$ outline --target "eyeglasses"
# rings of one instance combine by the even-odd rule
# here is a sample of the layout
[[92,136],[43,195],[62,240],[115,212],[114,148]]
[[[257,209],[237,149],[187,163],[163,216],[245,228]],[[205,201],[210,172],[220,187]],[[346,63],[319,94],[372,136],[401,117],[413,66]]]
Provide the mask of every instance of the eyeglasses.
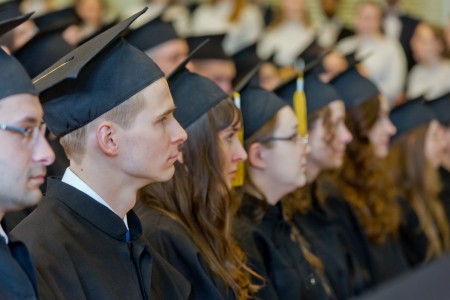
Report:
[[307,145],[309,142],[309,137],[307,136],[301,136],[296,133],[288,137],[272,137],[262,142],[263,143],[267,143],[273,141],[289,141],[295,143],[300,142],[304,145]]
[[43,122],[38,125],[31,127],[21,128],[23,127],[12,126],[4,124],[0,124],[0,130],[8,131],[21,134],[26,141],[29,142],[34,145],[37,141],[39,136],[39,133],[45,134],[46,128],[46,124]]

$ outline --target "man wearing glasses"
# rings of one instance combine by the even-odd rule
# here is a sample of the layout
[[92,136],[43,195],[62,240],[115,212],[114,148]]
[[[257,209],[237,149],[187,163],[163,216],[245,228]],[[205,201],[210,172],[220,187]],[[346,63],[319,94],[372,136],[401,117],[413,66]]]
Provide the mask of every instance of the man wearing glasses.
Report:
[[[4,218],[5,213],[22,209],[37,204],[41,198],[42,194],[39,188],[44,181],[47,166],[54,162],[54,154],[44,137],[45,126],[42,122],[43,111],[37,95],[38,94],[26,72],[16,59],[8,55],[0,47],[0,100],[0,220]],[[0,299],[37,299],[37,290],[34,269],[28,252],[23,243],[9,239],[0,225]],[[12,26],[5,21],[0,23],[0,36],[4,33],[2,29]]]

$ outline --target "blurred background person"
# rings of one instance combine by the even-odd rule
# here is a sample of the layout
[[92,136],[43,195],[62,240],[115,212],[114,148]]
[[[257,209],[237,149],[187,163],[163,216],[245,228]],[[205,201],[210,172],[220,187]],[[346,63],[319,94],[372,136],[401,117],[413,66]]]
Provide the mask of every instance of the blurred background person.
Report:
[[444,37],[444,33],[442,29],[436,26],[423,22],[417,27],[411,41],[411,45],[415,61],[417,62],[410,71],[408,79],[406,95],[409,100],[423,96],[429,99],[433,99],[450,91],[450,61],[444,55],[446,48]]
[[391,107],[402,101],[402,97],[406,74],[406,63],[405,56],[398,41],[385,36],[382,31],[381,25],[382,19],[382,10],[380,6],[372,2],[363,1],[357,6],[356,21],[356,35],[347,38],[338,43],[337,48],[344,54],[355,52],[357,58],[365,57],[362,64],[367,73],[368,78],[372,80],[380,90],[383,95],[388,99],[389,105]]
[[386,4],[384,12],[383,25],[383,30],[386,35],[391,38],[395,39],[399,41],[403,49],[406,58],[408,71],[410,70],[415,63],[411,47],[411,40],[416,28],[420,22],[419,20],[410,16],[403,11],[400,4],[400,0],[385,0]]
[[320,7],[323,15],[323,19],[316,25],[318,39],[317,41],[320,46],[326,48],[330,48],[336,45],[336,43],[345,38],[354,35],[354,31],[344,25],[340,19],[338,15],[339,5],[341,2],[341,0],[320,0]]
[[200,5],[192,12],[191,21],[190,36],[214,34],[225,34],[223,45],[224,50],[227,55],[232,55],[246,47],[255,43],[261,34],[263,29],[264,23],[261,11],[258,6],[250,3],[246,0],[210,0]]

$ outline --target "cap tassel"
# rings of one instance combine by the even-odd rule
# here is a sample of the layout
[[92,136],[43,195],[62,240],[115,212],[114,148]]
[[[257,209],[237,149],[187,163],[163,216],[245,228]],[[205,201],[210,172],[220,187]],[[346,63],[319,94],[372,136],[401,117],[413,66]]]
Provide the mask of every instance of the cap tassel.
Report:
[[307,118],[307,114],[306,97],[304,91],[304,87],[303,74],[300,74],[297,80],[297,86],[296,90],[294,94],[293,103],[294,111],[298,120],[298,134],[303,137],[308,136]]
[[[245,171],[244,166],[244,162],[239,162],[237,166],[237,170],[234,178],[232,181],[232,187],[236,188],[242,186],[244,183]],[[239,109],[241,109],[241,102],[240,95],[238,92],[234,92],[233,96],[235,105]],[[244,137],[243,125],[241,122],[241,127],[239,131],[237,132],[238,138],[241,144],[243,145],[244,140],[243,136]]]

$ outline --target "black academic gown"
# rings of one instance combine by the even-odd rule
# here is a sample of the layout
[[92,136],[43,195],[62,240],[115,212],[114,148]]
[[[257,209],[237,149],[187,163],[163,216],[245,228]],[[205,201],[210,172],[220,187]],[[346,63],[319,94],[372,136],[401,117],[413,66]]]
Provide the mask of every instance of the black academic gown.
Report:
[[420,222],[414,210],[411,206],[407,199],[400,197],[399,201],[402,211],[402,219],[400,224],[399,233],[399,239],[401,244],[402,250],[407,261],[411,267],[415,267],[425,262],[427,252],[428,244],[428,240],[426,236],[421,228]]
[[27,300],[38,299],[37,293],[36,278],[35,271],[28,250],[22,242],[10,241],[7,245],[4,240],[0,235],[0,299],[11,300]]
[[372,255],[374,259],[376,275],[376,280],[378,284],[386,281],[396,277],[405,272],[409,269],[409,265],[405,257],[401,247],[400,243],[397,238],[391,237],[387,237],[383,243],[370,243],[370,248]]
[[350,207],[342,197],[334,194],[328,196],[326,200],[326,207],[328,212],[330,212],[330,218],[335,220],[336,231],[340,237],[340,240],[344,242],[345,249],[348,253],[348,262],[350,277],[351,295],[357,295],[363,293],[373,286],[375,282],[375,275],[374,263],[368,241],[363,232]]
[[330,210],[334,212],[336,217],[340,220],[343,232],[341,233],[346,237],[345,242],[348,246],[348,250],[352,253],[355,269],[359,274],[357,280],[362,282],[356,284],[356,288],[362,283],[361,289],[357,294],[365,290],[374,284],[379,284],[400,274],[408,269],[408,265],[401,248],[400,242],[396,238],[388,237],[383,244],[370,243],[364,233],[362,227],[359,223],[351,208],[341,196],[328,200],[327,204]]
[[320,205],[313,192],[312,199],[312,206],[308,213],[305,214],[295,213],[293,217],[293,222],[301,232],[309,243],[314,254],[318,256],[322,261],[324,265],[326,275],[335,293],[337,299],[346,299],[352,295],[351,290],[351,286],[350,273],[348,263],[350,253],[345,249],[345,245],[336,229],[337,221],[330,217],[330,213],[326,211],[326,208]]
[[[291,235],[292,231],[292,225],[283,219],[282,212],[281,203],[274,206],[269,205],[261,222],[256,221],[254,215],[259,206],[265,204],[260,200],[248,195],[244,195],[242,205],[239,211],[238,217],[240,227],[235,226],[234,233],[241,246],[247,254],[250,266],[254,268],[258,273],[270,281],[260,292],[257,296],[262,299],[301,299],[305,300],[310,299],[318,300],[323,299],[331,299],[324,290],[320,279],[309,264],[304,257],[299,244],[295,241]],[[278,298],[273,297],[274,292]]]
[[42,299],[96,299],[150,299],[152,257],[146,244],[138,240],[141,234],[141,225],[136,215],[131,210],[127,215],[130,234],[130,241],[126,241],[127,229],[122,219],[109,209],[75,188],[56,179],[49,179],[46,195],[36,209],[12,231],[12,235],[24,241],[27,245],[35,261],[38,275],[39,292]]
[[190,282],[191,286],[191,299],[234,299],[234,292],[229,288],[218,278],[212,272],[206,264],[199,249],[190,236],[180,223],[160,212],[146,207],[138,201],[135,210],[142,221],[144,239],[150,243],[155,251],[160,255]]

